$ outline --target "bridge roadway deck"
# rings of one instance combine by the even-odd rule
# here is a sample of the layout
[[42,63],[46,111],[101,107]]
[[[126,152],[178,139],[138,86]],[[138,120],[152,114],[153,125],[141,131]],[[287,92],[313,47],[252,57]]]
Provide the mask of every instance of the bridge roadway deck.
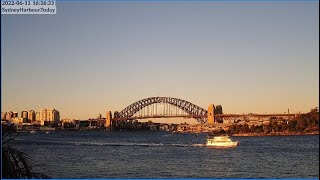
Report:
[[[235,117],[233,118],[240,117],[255,117],[259,118],[266,117],[294,117],[298,115],[296,114],[221,114],[217,115],[214,115],[214,117],[226,118],[230,118]],[[190,115],[153,115],[151,116],[140,116],[128,117],[114,118],[111,120],[129,120],[142,119],[161,118],[197,118],[206,117],[206,115],[202,116]]]
[[297,115],[298,114],[221,114],[217,115],[213,115],[216,117],[293,117]]

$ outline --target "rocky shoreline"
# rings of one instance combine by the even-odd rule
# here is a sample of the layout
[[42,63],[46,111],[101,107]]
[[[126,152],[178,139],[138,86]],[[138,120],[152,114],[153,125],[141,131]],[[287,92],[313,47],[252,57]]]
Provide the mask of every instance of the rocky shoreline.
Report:
[[234,134],[231,136],[288,136],[305,135],[319,135],[319,131],[314,131],[316,132],[280,132],[264,133],[244,133]]

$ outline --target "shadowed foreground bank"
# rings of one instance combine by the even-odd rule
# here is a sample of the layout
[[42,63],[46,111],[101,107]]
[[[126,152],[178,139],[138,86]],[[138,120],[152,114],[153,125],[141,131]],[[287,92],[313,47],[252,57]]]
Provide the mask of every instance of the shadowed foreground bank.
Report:
[[2,127],[2,178],[8,179],[29,178],[48,178],[50,177],[44,174],[32,171],[32,167],[33,167],[29,158],[26,154],[16,149],[11,145],[11,141],[14,139],[10,137],[10,135],[13,130],[13,126],[12,125],[7,127]]

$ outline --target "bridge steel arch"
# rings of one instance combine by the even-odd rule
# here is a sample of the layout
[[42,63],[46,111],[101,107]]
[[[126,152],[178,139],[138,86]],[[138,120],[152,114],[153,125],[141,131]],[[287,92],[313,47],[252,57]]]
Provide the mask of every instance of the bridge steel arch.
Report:
[[136,113],[145,107],[146,107],[152,104],[161,103],[166,103],[177,107],[184,111],[194,118],[200,123],[207,123],[207,110],[204,109],[188,101],[176,98],[168,97],[152,97],[144,99],[143,99],[133,103],[121,111],[116,114],[114,118],[117,119],[123,119],[127,118],[130,119]]

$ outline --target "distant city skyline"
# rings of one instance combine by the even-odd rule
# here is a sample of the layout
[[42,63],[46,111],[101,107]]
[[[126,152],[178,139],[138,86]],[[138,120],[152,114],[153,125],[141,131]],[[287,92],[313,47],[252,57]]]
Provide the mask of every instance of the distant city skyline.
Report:
[[59,110],[61,118],[86,119],[96,117],[101,113],[104,118],[106,111],[120,111],[135,102],[148,97],[163,96],[184,99],[207,110],[209,104],[222,105],[224,113],[283,113],[290,109],[290,113],[307,112],[319,105],[319,1],[288,1],[226,2],[222,1],[196,2],[105,2],[57,2],[57,15],[1,15],[2,71],[2,101],[1,112],[38,110],[44,108],[55,108]]

